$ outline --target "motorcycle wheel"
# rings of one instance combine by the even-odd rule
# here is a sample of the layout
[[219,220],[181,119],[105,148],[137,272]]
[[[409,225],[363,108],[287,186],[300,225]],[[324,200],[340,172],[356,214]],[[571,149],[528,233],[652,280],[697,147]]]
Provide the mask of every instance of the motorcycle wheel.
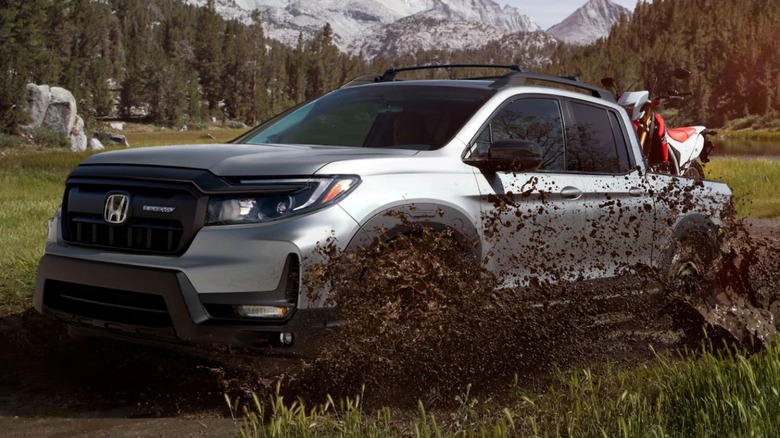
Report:
[[684,171],[682,176],[696,180],[696,181],[700,181],[704,179],[704,173],[703,169],[701,165],[698,161],[693,161],[688,168]]

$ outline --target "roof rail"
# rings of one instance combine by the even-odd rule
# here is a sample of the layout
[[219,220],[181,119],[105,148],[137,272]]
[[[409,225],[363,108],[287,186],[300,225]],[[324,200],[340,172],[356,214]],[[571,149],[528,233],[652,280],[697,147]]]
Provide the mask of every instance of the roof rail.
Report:
[[[422,70],[439,69],[464,68],[485,68],[508,69],[514,72],[524,72],[518,65],[496,64],[443,64],[441,65],[428,65],[408,67],[389,68],[381,75],[377,76],[373,75],[361,76],[352,80],[341,87],[342,88],[355,86],[378,82],[390,82],[395,80],[397,74],[401,72]],[[463,78],[476,80],[481,79],[496,79],[504,76],[484,76],[486,77]]]
[[382,75],[367,75],[356,78],[345,84],[341,88],[380,82],[390,82],[395,81],[396,76],[399,72],[436,69],[465,68],[487,68],[508,69],[512,71],[501,76],[491,76],[464,78],[463,79],[479,80],[494,79],[496,80],[489,86],[495,90],[509,86],[518,86],[526,84],[526,80],[531,80],[558,84],[580,89],[588,92],[593,96],[614,103],[616,98],[608,90],[585,83],[574,76],[554,76],[523,71],[518,65],[494,64],[444,64],[442,65],[428,65],[408,67],[392,68],[387,69]]
[[611,102],[615,102],[615,98],[612,93],[605,89],[587,84],[572,76],[555,76],[526,72],[510,72],[499,78],[490,85],[490,88],[498,89],[510,86],[518,86],[526,84],[526,80],[533,80],[543,82],[553,83],[572,87],[587,91],[593,96]]
[[406,71],[411,71],[433,69],[469,68],[494,68],[509,69],[515,72],[523,72],[518,65],[480,64],[444,64],[442,65],[428,65],[408,67],[390,68],[385,71],[381,77],[380,82],[393,81],[398,73]]

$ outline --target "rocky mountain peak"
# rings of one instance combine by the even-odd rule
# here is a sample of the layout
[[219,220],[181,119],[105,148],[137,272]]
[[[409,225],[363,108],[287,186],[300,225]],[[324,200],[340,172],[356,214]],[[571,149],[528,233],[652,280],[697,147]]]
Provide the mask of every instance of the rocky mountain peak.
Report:
[[[226,17],[248,20],[252,10],[258,10],[262,13],[266,35],[290,45],[296,44],[300,32],[306,36],[321,30],[326,23],[330,23],[334,33],[334,41],[341,50],[372,57],[377,54],[376,50],[399,49],[409,47],[416,49],[458,49],[475,46],[479,42],[485,43],[504,34],[536,31],[540,29],[536,23],[513,7],[500,5],[493,0],[215,0],[217,12]],[[188,3],[199,6],[204,6],[208,0],[183,0]],[[404,41],[389,41],[388,38],[398,38],[400,34]],[[420,23],[431,27],[424,28]]]
[[631,18],[631,11],[608,0],[590,0],[560,23],[548,28],[547,33],[558,39],[570,44],[583,45],[591,43],[597,39],[608,35],[610,30],[620,19],[621,15],[625,14],[627,18]]

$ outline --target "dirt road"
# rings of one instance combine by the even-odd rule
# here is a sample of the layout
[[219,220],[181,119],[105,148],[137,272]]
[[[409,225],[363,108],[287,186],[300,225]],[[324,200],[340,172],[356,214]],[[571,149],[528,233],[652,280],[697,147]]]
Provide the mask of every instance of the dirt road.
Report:
[[[235,367],[227,366],[221,361],[164,350],[112,341],[76,340],[69,338],[61,324],[43,318],[28,306],[0,307],[0,423],[0,435],[7,437],[209,437],[234,436],[237,430],[223,399],[226,391],[233,394],[267,385],[243,363]],[[550,353],[541,362],[535,355],[532,361],[543,367],[554,363],[565,366],[609,358],[614,361],[639,359],[651,356],[647,344],[672,348],[683,339],[680,334],[675,334],[670,321],[650,312],[632,312],[632,299],[608,297],[589,307],[566,313],[566,335],[575,334],[575,342],[558,342],[556,337],[560,327],[549,328],[544,348]],[[747,224],[751,237],[769,244],[761,246],[761,257],[777,259],[776,251],[780,246],[780,221],[750,220]]]

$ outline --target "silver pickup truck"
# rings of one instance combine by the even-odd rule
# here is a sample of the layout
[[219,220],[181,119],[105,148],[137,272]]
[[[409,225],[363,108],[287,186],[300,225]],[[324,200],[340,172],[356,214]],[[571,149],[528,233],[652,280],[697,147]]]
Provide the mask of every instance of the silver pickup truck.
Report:
[[46,250],[37,270],[35,309],[65,322],[73,335],[110,336],[139,341],[186,344],[225,344],[295,353],[311,351],[329,308],[326,298],[305,283],[307,269],[322,260],[319,248],[326,240],[347,251],[409,231],[409,224],[423,224],[470,243],[463,254],[501,274],[505,284],[522,286],[537,281],[566,282],[630,275],[638,265],[671,270],[673,275],[696,274],[704,261],[676,250],[688,234],[716,228],[731,193],[724,184],[649,173],[629,118],[608,91],[568,78],[527,73],[512,65],[506,74],[485,79],[399,80],[398,73],[441,66],[390,69],[381,75],[358,78],[343,87],[297,107],[247,132],[229,144],[153,147],[101,153],[88,158],[68,176],[61,208],[51,222]]

